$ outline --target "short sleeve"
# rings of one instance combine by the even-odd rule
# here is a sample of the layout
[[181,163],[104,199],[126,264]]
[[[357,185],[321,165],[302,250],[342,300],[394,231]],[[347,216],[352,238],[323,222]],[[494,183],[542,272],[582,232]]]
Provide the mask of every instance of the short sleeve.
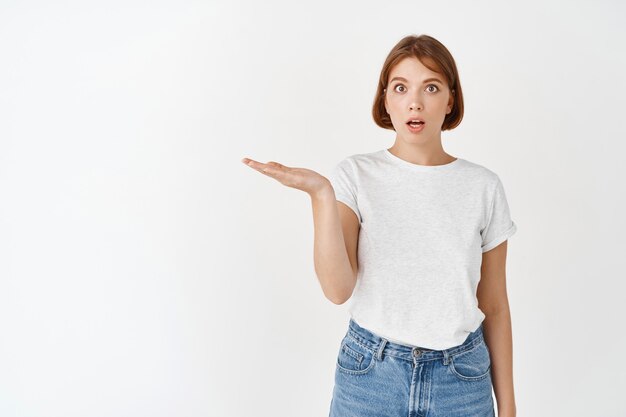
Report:
[[352,209],[355,213],[359,221],[362,222],[361,214],[357,202],[357,190],[356,171],[352,161],[347,158],[337,164],[333,169],[329,177],[329,179],[334,189],[335,195],[337,200],[342,202]]
[[517,228],[516,223],[510,218],[510,212],[504,188],[500,179],[498,178],[496,186],[493,195],[486,226],[481,231],[482,242],[481,247],[483,253],[494,248],[509,238],[516,232]]

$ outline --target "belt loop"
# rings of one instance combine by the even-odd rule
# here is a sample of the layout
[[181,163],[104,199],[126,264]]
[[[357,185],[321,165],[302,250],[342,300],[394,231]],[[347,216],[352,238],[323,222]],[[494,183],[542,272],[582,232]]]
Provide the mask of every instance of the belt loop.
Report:
[[448,365],[450,361],[450,357],[449,353],[447,349],[443,350],[444,359],[443,363],[444,365]]
[[377,352],[377,356],[378,360],[381,360],[383,351],[387,342],[387,340],[383,338],[381,338],[381,342]]

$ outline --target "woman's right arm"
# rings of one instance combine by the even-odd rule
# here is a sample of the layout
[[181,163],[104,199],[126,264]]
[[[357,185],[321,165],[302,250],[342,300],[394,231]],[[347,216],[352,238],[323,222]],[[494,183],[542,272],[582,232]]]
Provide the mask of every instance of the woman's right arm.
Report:
[[359,230],[359,221],[355,214],[348,206],[336,200],[333,186],[328,181],[328,186],[321,189],[318,193],[311,195],[314,224],[314,257],[315,271],[326,297],[335,304],[342,304],[350,298],[356,283],[358,266],[357,261],[357,246]]
[[241,161],[256,170],[279,181],[284,185],[307,192],[311,196],[314,224],[314,259],[315,271],[322,288],[323,292],[327,299],[336,304],[342,304],[349,299],[356,284],[357,270],[357,246],[359,230],[359,222],[355,213],[346,205],[336,200],[335,193],[330,181],[316,172],[305,168],[292,168],[273,161],[266,164],[246,158]]

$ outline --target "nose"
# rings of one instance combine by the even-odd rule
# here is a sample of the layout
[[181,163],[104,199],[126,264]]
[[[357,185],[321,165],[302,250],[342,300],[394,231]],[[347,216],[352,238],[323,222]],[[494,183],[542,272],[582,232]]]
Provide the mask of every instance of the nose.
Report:
[[421,95],[418,93],[411,98],[410,105],[410,110],[423,110],[423,103],[422,105]]

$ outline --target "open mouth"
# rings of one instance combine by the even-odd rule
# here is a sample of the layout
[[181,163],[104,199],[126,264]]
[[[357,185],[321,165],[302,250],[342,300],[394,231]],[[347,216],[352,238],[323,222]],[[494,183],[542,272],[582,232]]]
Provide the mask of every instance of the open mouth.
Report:
[[406,123],[412,127],[417,127],[424,124],[424,122],[408,122]]
[[418,120],[411,120],[406,123],[408,126],[408,130],[412,133],[418,133],[422,131],[423,131],[425,122]]

